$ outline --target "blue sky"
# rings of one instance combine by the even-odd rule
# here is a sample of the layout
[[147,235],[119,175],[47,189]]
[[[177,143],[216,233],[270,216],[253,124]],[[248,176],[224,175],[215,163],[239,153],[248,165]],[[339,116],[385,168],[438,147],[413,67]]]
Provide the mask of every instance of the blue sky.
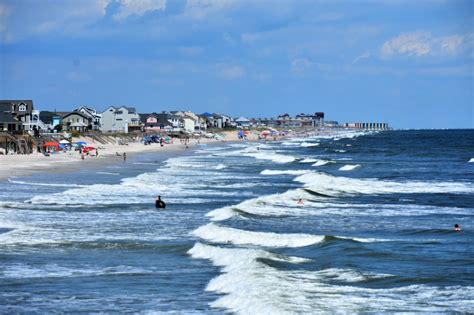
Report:
[[134,106],[141,112],[181,109],[201,113],[206,111],[226,113],[234,116],[269,117],[287,112],[293,115],[302,112],[325,111],[327,119],[343,122],[366,121],[385,121],[397,128],[474,128],[473,68],[474,56],[474,1],[448,0],[371,0],[349,1],[327,0],[274,0],[270,1],[222,0],[0,0],[0,99],[33,99],[36,109],[70,110],[81,105],[89,105],[101,110],[110,105]]

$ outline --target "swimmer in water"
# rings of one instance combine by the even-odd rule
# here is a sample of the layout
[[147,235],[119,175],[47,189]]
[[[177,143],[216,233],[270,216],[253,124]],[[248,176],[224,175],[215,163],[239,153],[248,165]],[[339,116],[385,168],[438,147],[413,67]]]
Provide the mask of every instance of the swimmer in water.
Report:
[[454,231],[456,232],[460,232],[461,230],[461,226],[459,224],[455,224],[454,227]]
[[303,199],[299,199],[297,203],[299,205],[304,205],[304,203]]
[[158,208],[164,208],[162,209],[166,208],[166,206],[165,201],[164,203],[161,199],[161,196],[158,196],[155,202],[155,207]]

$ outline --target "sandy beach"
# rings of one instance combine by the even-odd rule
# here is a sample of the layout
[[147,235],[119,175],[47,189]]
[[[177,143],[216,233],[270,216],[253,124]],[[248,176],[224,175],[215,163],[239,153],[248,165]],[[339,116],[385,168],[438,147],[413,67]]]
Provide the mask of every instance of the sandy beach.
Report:
[[[85,155],[83,161],[78,151],[73,151],[59,152],[46,156],[40,153],[35,153],[28,155],[0,155],[0,180],[5,180],[12,176],[19,176],[48,171],[57,171],[61,172],[76,169],[86,164],[106,162],[112,160],[123,159],[124,152],[128,156],[149,152],[165,152],[186,150],[186,145],[182,144],[179,139],[174,139],[173,143],[166,144],[162,147],[157,142],[150,145],[145,145],[141,142],[134,142],[124,145],[118,144],[103,144],[96,142],[90,138],[74,138],[74,141],[85,141],[91,146],[98,148],[98,156],[95,156],[95,151],[91,151],[90,155]],[[223,143],[233,141],[245,141],[243,140],[238,140],[236,131],[227,131],[220,133],[223,137],[218,140],[205,138],[197,139],[191,139],[188,145],[188,149],[196,148],[199,144],[218,143]],[[254,141],[258,140],[258,132],[251,132],[248,136],[247,141]]]

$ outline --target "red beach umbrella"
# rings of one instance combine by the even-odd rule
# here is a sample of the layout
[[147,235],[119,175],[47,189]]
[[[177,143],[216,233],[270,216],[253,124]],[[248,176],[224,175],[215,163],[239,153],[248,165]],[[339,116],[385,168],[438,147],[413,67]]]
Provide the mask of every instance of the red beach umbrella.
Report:
[[55,142],[48,142],[46,143],[42,146],[47,147],[53,147],[58,148],[59,146],[59,144]]

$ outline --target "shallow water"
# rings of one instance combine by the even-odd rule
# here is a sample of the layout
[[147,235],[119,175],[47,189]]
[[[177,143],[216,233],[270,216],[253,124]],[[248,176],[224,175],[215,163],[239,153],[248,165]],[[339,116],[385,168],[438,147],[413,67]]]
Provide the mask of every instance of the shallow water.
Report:
[[[334,137],[294,139],[282,142],[230,144],[224,147],[207,146],[183,156],[148,154],[107,166],[92,166],[70,174],[45,174],[10,179],[0,184],[0,313],[100,312],[109,313],[125,312],[240,313],[264,313],[469,312],[474,309],[474,239],[473,227],[474,205],[474,163],[468,163],[474,156],[474,130],[448,131],[398,131],[366,134],[345,132]],[[154,197],[159,193],[167,203],[167,210],[159,211],[154,208]],[[461,224],[463,232],[452,232],[453,223]]]

